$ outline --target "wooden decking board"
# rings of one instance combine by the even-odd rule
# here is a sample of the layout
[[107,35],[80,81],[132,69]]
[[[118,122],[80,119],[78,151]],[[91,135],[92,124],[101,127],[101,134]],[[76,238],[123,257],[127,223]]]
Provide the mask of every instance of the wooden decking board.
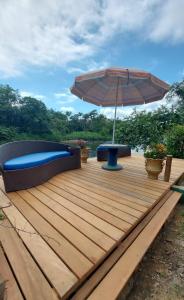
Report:
[[[140,193],[136,192],[136,194],[134,191],[127,189],[123,189],[125,188],[118,186],[120,185],[115,185],[111,183],[110,184],[105,181],[98,180],[97,178],[91,177],[86,177],[84,173],[82,174],[77,174],[77,176],[85,181],[94,183],[103,187],[109,188],[110,186],[111,188],[111,190],[117,191],[121,193],[127,197],[131,198],[131,199],[135,197],[148,203],[153,203],[155,198],[157,197],[151,197],[147,195]],[[69,171],[67,175],[66,173],[66,176],[69,176]],[[62,177],[62,174],[61,175]]]
[[128,236],[126,239],[121,242],[121,243],[113,252],[109,257],[109,258],[104,261],[95,272],[91,275],[87,281],[85,281],[81,287],[79,287],[72,298],[72,300],[82,300],[87,298],[98,285],[106,275],[112,268],[117,262],[123,254],[133,242],[157,212],[167,200],[172,193],[170,190],[163,198],[135,228]]
[[[141,177],[139,176],[146,178],[147,176],[147,175],[144,169],[144,158],[140,157],[132,157],[130,158],[126,157],[121,160],[122,164],[125,168],[124,167],[125,172],[131,172],[133,177],[134,176],[137,175],[135,176]],[[171,176],[170,183],[172,183],[175,177],[181,170],[181,166],[183,163],[181,159],[174,159],[173,162],[174,168],[171,169]],[[163,178],[163,173],[158,177],[162,180]],[[161,180],[158,184],[159,185],[163,183]],[[131,160],[129,159],[134,158]],[[136,164],[136,169],[135,167]],[[139,163],[138,161],[139,159]]]
[[[164,200],[172,183],[182,174],[184,163],[180,160],[173,161],[171,181],[168,183],[162,182],[163,174],[158,182],[148,179],[144,168],[144,159],[129,157],[120,159],[120,163],[124,164],[125,168],[118,172],[107,172],[101,169],[101,163],[92,159],[80,169],[64,172],[56,176],[43,185],[27,190],[5,194],[1,178],[0,180],[0,206],[8,218],[4,220],[10,225],[16,223],[23,231],[19,231],[0,226],[0,240],[11,268],[25,299],[36,299],[38,293],[40,299],[58,299],[58,297],[65,299],[78,288],[95,269],[94,275],[102,280],[104,272],[108,272],[109,268],[101,266],[115,265],[117,257],[127,247],[118,245],[127,245],[133,241],[132,233],[135,239],[140,233],[137,228],[141,228],[146,220]],[[29,272],[23,277],[20,272],[26,273],[26,263],[23,258],[23,263],[19,267],[17,255],[23,252],[23,257],[28,259]],[[95,287],[96,279],[90,275],[89,284],[85,282],[83,292],[92,282],[92,289],[86,294],[87,298]],[[10,248],[11,240],[15,241],[16,248]],[[30,237],[26,235],[27,230],[33,233]],[[24,280],[28,282],[22,291]],[[41,280],[41,291],[38,291],[38,286]],[[35,284],[35,292],[30,290]],[[12,250],[14,255],[9,259]],[[33,275],[31,272],[33,267]]]
[[[122,186],[128,188],[132,187],[132,183],[129,179],[129,182],[125,180],[124,179],[124,178],[117,175],[113,176],[113,178],[110,177],[112,176],[108,173],[110,172],[104,174],[102,169],[98,173],[96,169],[95,168],[94,172],[89,172],[85,172],[85,177],[87,173],[89,177],[94,176],[92,177],[97,178],[100,180],[110,180],[112,184],[119,185],[124,185]],[[160,189],[153,189],[148,186],[144,186],[144,185],[143,181],[140,187],[140,182],[137,186],[136,183],[137,182],[134,182],[134,191],[139,192],[141,192],[140,191],[149,195],[153,195],[157,196],[160,195],[159,190]]]
[[[158,193],[162,191],[166,186],[159,186],[161,187],[154,185],[155,186],[150,186],[152,185],[146,182],[145,184],[146,179],[139,178],[141,179],[139,180],[137,180],[137,176],[134,177],[130,175],[130,177],[128,174],[124,174],[124,176],[120,176],[115,175],[112,182],[115,182],[120,184],[123,185],[125,184],[129,186],[131,183],[131,185],[133,184],[137,190],[141,191],[146,190],[150,192],[148,193],[155,195],[153,194],[158,195]],[[106,178],[106,180],[110,179],[111,181],[109,174],[108,174],[103,178]],[[140,187],[141,185],[141,189]]]
[[36,197],[43,203],[46,205],[56,213],[62,217],[80,231],[88,237],[103,249],[107,250],[113,246],[114,242],[114,240],[106,235],[101,231],[96,228],[76,215],[66,208],[50,198],[46,195],[42,193],[38,190],[35,188],[31,188],[33,189],[29,189],[29,192],[33,194]]
[[53,290],[34,261],[15,231],[11,226],[10,222],[6,218],[3,222],[4,227],[0,225],[0,231],[1,241],[4,251],[5,251],[12,268],[15,274],[20,285],[24,295],[26,299],[35,300],[39,300],[43,299],[44,300],[48,299],[49,300],[58,298]]
[[[123,167],[123,174],[120,175],[123,176],[124,174],[128,174],[131,173],[132,177],[138,176],[137,177],[137,179],[140,180],[145,180],[148,182],[146,183],[151,183],[151,179],[147,179],[147,173],[145,172],[145,168],[144,161],[141,160],[141,163],[137,164],[137,158],[136,161],[132,160],[132,156],[130,159],[126,158],[127,157],[119,159]],[[99,162],[96,162],[91,160],[89,163],[90,165],[90,169],[94,170],[93,169],[97,170],[98,166],[99,166]],[[158,186],[160,186],[167,185],[167,183],[163,181],[159,181]],[[161,174],[160,177],[161,179],[163,174]],[[101,171],[101,170],[102,169],[98,170]],[[85,165],[84,168],[86,167]],[[131,162],[130,160],[131,158]]]
[[[72,185],[71,182],[67,187],[67,189],[70,189],[70,192],[73,193],[81,195],[82,194],[86,195],[87,194],[93,198],[117,209],[121,211],[126,213],[126,214],[137,218],[141,216],[143,214],[140,212],[133,208],[131,208],[123,204],[117,202],[113,200],[103,196],[97,194],[93,191],[86,190],[84,187],[76,187],[76,185]],[[54,183],[59,185],[59,184],[63,183],[63,179],[62,181],[56,179],[52,179],[50,182],[54,184]],[[66,180],[65,182],[65,187],[66,185]],[[126,217],[128,217],[127,215]],[[135,222],[135,219],[134,220]]]
[[[118,181],[117,183],[115,180],[111,180],[110,183],[112,188],[114,189],[118,188],[117,189],[125,193],[131,194],[132,195],[136,194],[139,198],[143,196],[144,196],[144,200],[145,198],[147,202],[148,201],[147,198],[155,200],[159,194],[158,192],[157,195],[153,194],[152,192],[147,189],[142,189],[141,191],[134,186],[134,190],[132,192],[132,185],[129,185],[122,181],[121,186]],[[97,175],[90,173],[89,172],[89,176],[86,176],[86,174],[85,174],[85,178],[89,178],[90,181],[92,178],[97,181],[101,184],[107,185],[107,180],[105,177]]]
[[73,272],[76,276],[80,278],[84,276],[93,265],[89,260],[66,239],[47,222],[42,218],[40,218],[39,214],[33,209],[16,193],[9,193],[8,196],[12,202],[19,210],[24,216],[31,224],[34,228],[42,237],[57,254]]
[[130,195],[125,194],[120,192],[116,190],[109,189],[109,187],[106,187],[101,185],[100,186],[98,182],[92,182],[86,181],[84,177],[82,177],[80,178],[79,174],[76,178],[72,175],[68,173],[70,172],[66,172],[66,174],[64,174],[58,175],[58,178],[62,178],[60,179],[66,178],[68,181],[80,186],[82,185],[89,189],[89,187],[92,187],[93,191],[95,188],[95,190],[98,194],[100,190],[107,192],[109,194],[109,198],[111,194],[112,194],[116,196],[117,194],[117,198],[122,197],[127,201],[127,205],[129,204],[136,203],[139,205],[146,207],[150,207],[150,203],[144,200],[140,199],[135,196],[133,197]]
[[44,219],[52,226],[65,238],[84,255],[93,263],[94,263],[100,259],[105,253],[100,247],[95,244],[89,239],[77,230],[71,225],[52,211],[46,206],[43,204],[36,198],[32,195],[26,191],[21,191],[17,193],[34,209],[34,210],[38,212],[40,216]]
[[92,300],[104,299],[108,300],[112,300],[117,298],[122,289],[125,285],[138,264],[157,235],[170,214],[176,205],[180,198],[181,194],[174,192],[172,196],[166,201],[162,207],[152,219],[149,223],[127,250],[112,269],[105,277],[97,287],[87,299]]
[[79,198],[79,197],[83,200],[107,212],[116,217],[117,217],[130,224],[133,224],[137,219],[137,217],[131,215],[121,209],[121,210],[117,208],[117,204],[108,199],[106,199],[106,203],[100,199],[99,201],[98,197],[92,196],[90,192],[86,195],[83,191],[81,187],[79,190],[74,190],[75,195]]
[[23,300],[23,297],[19,288],[16,281],[11,269],[2,249],[1,244],[0,247],[0,267],[1,265],[0,272],[2,278],[5,282],[5,299],[10,300]]
[[11,205],[11,202],[2,190],[0,188],[0,208],[9,207],[7,206]]
[[[117,185],[119,188],[119,185],[115,179],[113,175],[112,179],[111,176],[108,174],[106,173],[109,171],[103,171],[105,172],[104,174],[100,172],[96,172],[91,170],[83,170],[86,172],[79,172],[77,173],[78,170],[76,170],[76,175],[84,178],[84,177],[89,181],[93,179],[94,180],[98,180],[99,182],[106,183],[106,178],[108,178],[110,179],[110,183],[111,185],[116,187]],[[154,196],[153,192],[148,189],[143,188],[139,186],[136,190],[136,192],[143,192],[143,194],[150,195],[150,194]],[[130,187],[130,184],[127,184],[125,181],[121,180],[121,184],[123,185],[123,188],[127,189],[127,186]],[[68,175],[70,173],[68,172],[64,175]],[[117,176],[116,174],[115,176]]]
[[[84,201],[81,199],[63,191],[63,189],[58,188],[55,186],[49,185],[50,190],[51,189],[57,194],[63,198],[61,198],[53,194],[52,195],[55,201],[59,202],[62,205],[66,207],[74,213],[78,215],[83,219],[96,227],[106,234],[115,239],[114,234],[114,230],[113,226],[117,227],[119,229],[123,232],[129,228],[129,224],[126,222],[114,216],[109,213],[104,211],[93,205],[89,203]],[[46,183],[41,187],[36,187],[42,191],[46,189],[42,189],[48,186]],[[120,232],[116,230],[116,234],[119,236]],[[113,237],[112,234],[112,229],[113,231]],[[67,196],[70,195],[70,197]],[[88,212],[88,214],[85,213]],[[65,200],[67,199],[68,201]]]
[[77,176],[76,180],[73,178],[67,176],[61,177],[58,175],[56,179],[59,180],[59,179],[63,180],[63,178],[68,180],[67,181],[75,185],[80,186],[85,186],[86,190],[95,191],[97,194],[102,195],[107,198],[112,199],[117,202],[123,203],[124,204],[129,207],[131,207],[142,212],[146,211],[148,206],[150,205],[150,204],[141,200],[137,198],[129,197],[122,195],[122,193],[115,191],[113,191],[105,187],[103,187],[91,182],[87,182],[83,179],[79,179]]
[[4,212],[11,223],[26,246],[31,254],[34,258],[40,267],[42,271],[48,279],[51,284],[56,290],[61,297],[69,290],[73,287],[74,284],[78,281],[77,277],[73,274],[59,258],[42,238],[41,236],[37,234],[33,227],[27,221],[19,211],[13,206],[3,209]]
[[[148,181],[147,178],[143,178],[141,177],[137,178],[137,176],[132,177],[132,173],[127,174],[129,173],[128,172],[124,170],[124,173],[116,174],[115,173],[113,181],[114,180],[117,182],[123,182],[130,183],[130,182],[136,186],[136,188],[139,188],[140,190],[140,183],[143,188],[147,188],[154,191],[160,191],[167,186],[168,186],[168,183],[164,182],[163,181],[161,185],[157,185],[156,182]],[[99,173],[103,174],[103,169],[99,170],[97,169],[99,169],[98,165],[94,167],[89,167],[94,169],[93,170]],[[109,172],[107,172],[105,177],[108,179],[110,176]]]

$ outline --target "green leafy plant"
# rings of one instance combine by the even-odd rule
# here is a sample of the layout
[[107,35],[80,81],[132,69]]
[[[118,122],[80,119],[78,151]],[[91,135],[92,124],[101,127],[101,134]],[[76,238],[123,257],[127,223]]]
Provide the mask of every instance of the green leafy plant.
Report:
[[167,133],[165,137],[166,141],[167,149],[168,149],[168,153],[173,155],[175,157],[180,158],[184,158],[184,125],[174,125]]
[[144,157],[146,158],[159,159],[163,159],[165,158],[167,154],[167,150],[165,146],[166,145],[160,144],[154,144],[152,145],[151,145],[147,147],[145,152],[144,153]]

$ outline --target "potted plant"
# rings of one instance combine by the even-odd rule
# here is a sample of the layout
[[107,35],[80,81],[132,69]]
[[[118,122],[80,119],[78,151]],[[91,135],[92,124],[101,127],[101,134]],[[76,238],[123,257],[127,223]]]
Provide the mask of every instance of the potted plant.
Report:
[[80,146],[81,150],[81,160],[83,163],[87,163],[87,160],[89,156],[89,152],[90,148],[87,147],[87,141],[80,139],[78,140],[77,141],[77,145]]
[[155,144],[147,147],[145,152],[144,153],[144,157],[146,158],[145,163],[145,167],[148,174],[148,178],[153,179],[158,179],[158,176],[162,171],[164,164],[164,160],[166,156],[167,152],[166,147],[162,144]]

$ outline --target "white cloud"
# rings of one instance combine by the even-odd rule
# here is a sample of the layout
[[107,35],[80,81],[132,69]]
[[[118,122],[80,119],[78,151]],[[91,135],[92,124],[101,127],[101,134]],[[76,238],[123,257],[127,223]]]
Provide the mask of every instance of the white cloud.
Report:
[[20,95],[23,97],[31,97],[35,98],[39,100],[43,100],[47,97],[45,96],[40,94],[36,94],[32,92],[24,91],[20,91]]
[[72,94],[68,88],[64,88],[66,89],[63,89],[63,91],[54,93],[54,97],[59,100],[58,103],[61,104],[67,104],[75,102],[75,101],[79,99],[74,95]]
[[71,107],[64,106],[59,109],[63,112],[68,112],[75,113],[76,112],[74,107],[69,106]]
[[165,40],[168,41],[170,40],[175,43],[180,42],[184,42],[184,20],[183,16],[184,6],[184,1],[182,0],[167,0],[163,5],[159,6],[158,14],[156,19],[153,22],[152,26],[152,30],[150,33],[150,39],[157,42]]
[[[106,42],[110,42],[110,39],[117,34],[128,33],[132,32],[143,39],[149,39],[154,42],[169,42],[179,43],[184,42],[184,20],[183,16],[184,6],[184,0],[135,0],[85,0],[81,1],[69,0],[26,0],[0,0],[2,9],[0,11],[0,70],[1,76],[17,76],[24,72],[31,66],[47,67],[52,66],[59,66],[66,67],[67,64],[75,64],[93,56],[101,46],[104,46]],[[83,70],[84,68],[72,66],[70,70],[71,72]]]
[[[88,59],[88,62],[86,62],[82,63],[83,67],[68,67],[67,70],[68,73],[74,73],[76,74],[88,72],[95,70],[98,70],[107,68],[109,65],[109,63],[105,61],[99,62],[97,62],[93,60],[89,61]],[[80,64],[81,66],[81,63]]]
[[[144,110],[148,112],[149,111],[153,111],[157,109],[162,105],[166,105],[167,100],[166,100],[165,96],[163,99],[158,101],[147,104],[140,105],[134,106],[118,107],[117,110],[117,118],[122,119],[125,117],[130,115],[136,107],[137,112],[138,111],[142,111]],[[99,112],[109,118],[113,119],[114,117],[114,107],[106,107],[104,108],[100,108]]]

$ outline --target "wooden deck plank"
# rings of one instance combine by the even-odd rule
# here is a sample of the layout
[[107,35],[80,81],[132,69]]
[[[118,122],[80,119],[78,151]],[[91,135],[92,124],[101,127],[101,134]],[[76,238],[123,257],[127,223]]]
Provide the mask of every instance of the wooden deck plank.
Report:
[[38,212],[40,216],[46,220],[60,233],[84,255],[93,263],[94,263],[100,259],[105,253],[105,251],[98,246],[89,239],[84,235],[77,230],[71,225],[63,219],[56,214],[31,194],[29,192],[25,191],[20,191],[16,193],[18,193],[34,210]]
[[[122,208],[123,210],[122,206],[117,204],[118,203],[114,202],[107,198],[103,198],[103,201],[98,199],[98,194],[95,198],[95,193],[93,193],[93,197],[91,192],[85,193],[83,188],[79,188],[78,190],[76,189],[74,190],[73,188],[73,193],[79,198],[99,208],[117,217],[130,224],[133,224],[137,219],[138,218],[134,216],[123,211]],[[119,205],[121,207],[121,210],[119,209],[118,208]],[[106,199],[106,203],[105,201]]]
[[80,278],[84,276],[89,270],[93,265],[89,260],[66,239],[57,231],[46,221],[33,209],[16,193],[9,193],[8,196],[12,202],[35,229],[50,246],[65,263],[73,272],[73,273]]
[[[56,178],[49,181],[57,186],[57,185],[61,185],[62,182],[62,187],[64,186],[66,189],[70,191],[70,193],[74,193],[76,195],[81,195],[82,192],[82,194],[91,196],[93,198],[97,199],[97,200],[107,204],[131,216],[139,218],[142,214],[140,211],[138,211],[134,208],[129,207],[123,204],[117,202],[113,200],[98,194],[96,192],[92,191],[86,190],[85,186],[83,187],[79,187],[71,183],[67,184],[67,182],[66,180],[63,184],[63,179],[62,181]],[[126,217],[127,219],[127,216]],[[135,222],[135,219],[134,220]]]
[[43,272],[57,292],[61,297],[67,293],[73,286],[78,281],[77,277],[73,274],[59,258],[54,252],[42,238],[27,221],[17,209],[13,206],[3,209],[5,214],[13,226],[32,255]]
[[[103,282],[104,272],[108,273],[117,260],[126,249],[125,245],[131,245],[134,240],[139,237],[145,221],[164,200],[172,183],[180,176],[183,171],[184,165],[183,161],[174,159],[173,163],[171,179],[169,183],[164,182],[162,174],[157,182],[147,178],[144,163],[144,158],[136,157],[125,157],[118,161],[124,165],[124,169],[118,172],[107,172],[101,169],[102,163],[90,158],[88,164],[83,164],[82,168],[61,173],[42,185],[27,190],[6,194],[3,188],[2,179],[0,179],[0,207],[2,206],[10,224],[17,223],[22,230],[14,233],[28,255],[41,273],[48,287],[55,297],[67,298],[83,283],[86,288],[91,284],[86,297],[90,295],[93,289],[96,289],[94,277]],[[102,263],[90,278],[89,283],[84,283],[85,279]],[[33,232],[34,238],[26,236],[24,230]],[[20,276],[15,278],[17,282],[22,280]],[[58,265],[55,271],[53,265]],[[11,264],[7,255],[7,262]],[[18,267],[14,266],[13,273],[15,277],[14,269]],[[13,250],[19,255],[17,249]],[[105,265],[109,267],[100,268]],[[29,276],[25,279],[29,281]],[[24,298],[29,299],[25,296],[23,291]]]
[[[66,192],[61,189],[54,186],[49,185],[49,189],[47,188],[48,184],[48,183],[45,184],[36,188],[43,192],[48,193],[49,193],[49,196],[53,199],[69,209],[82,218],[98,228],[99,229],[112,238],[116,240],[121,236],[123,231],[129,229],[130,225],[122,220],[117,218],[114,216],[88,203],[87,203],[81,199]],[[123,228],[123,230],[122,230],[118,230],[118,228]],[[114,226],[118,227],[117,231]],[[63,197],[64,194],[66,198]],[[53,193],[50,192],[53,191]]]
[[[133,174],[124,169],[123,168],[123,173],[115,174],[113,175],[115,181],[116,179],[116,182],[125,182],[129,184],[131,183],[135,185],[136,187],[140,189],[140,186],[144,188],[147,188],[154,191],[155,192],[160,191],[164,188],[168,186],[169,184],[165,182],[159,182],[162,183],[158,185],[157,182],[152,182],[151,178],[150,180],[146,178],[141,177],[131,176]],[[103,169],[100,169],[99,171],[99,165],[92,164],[91,166],[90,164],[90,171],[91,169],[95,172],[99,172],[97,173],[103,174]],[[109,173],[106,173],[105,176],[108,179],[110,177]],[[89,166],[88,169],[89,171]]]
[[[126,168],[124,169],[126,173],[126,169],[130,171],[134,177],[134,173],[135,175],[140,177],[141,176],[147,178],[147,174],[144,167],[144,158],[140,156],[132,156],[128,158],[128,157],[123,158],[120,160],[122,164],[124,164]],[[181,159],[173,159],[172,167],[171,172],[171,178],[170,183],[172,183],[174,179],[176,179],[183,171],[183,160]],[[163,183],[163,171],[162,173],[159,177],[160,181],[158,182],[158,186],[159,185]],[[136,169],[135,167],[136,164]]]
[[41,300],[41,299],[45,300],[58,299],[53,289],[52,289],[40,270],[25,247],[15,231],[11,226],[10,222],[6,218],[3,222],[3,226],[0,226],[0,237],[3,248],[7,256],[13,270],[20,285],[24,295],[26,299],[35,300]]
[[0,208],[2,208],[9,207],[11,204],[11,202],[2,190],[0,188]]
[[[114,175],[117,176],[121,176],[122,179],[126,181],[126,176],[127,178],[131,172],[131,176],[139,182],[141,181],[141,183],[147,185],[152,185],[153,183],[153,187],[156,187],[156,182],[152,183],[151,182],[152,180],[147,178],[147,173],[145,169],[145,166],[144,161],[140,161],[142,162],[139,164],[137,162],[137,158],[135,162],[131,157],[130,159],[126,158],[121,158],[117,161],[123,165],[123,172],[116,172],[118,173]],[[89,161],[89,166],[86,165],[82,167],[87,170],[86,171],[90,172],[90,171],[94,172],[98,170],[98,173],[102,173],[105,171],[101,168],[99,168],[103,163],[104,162],[99,162],[92,160]],[[162,180],[159,180],[158,184],[158,188],[169,185],[167,184],[169,183]],[[106,170],[105,175],[109,175],[110,172],[107,172]],[[163,174],[160,177],[160,179],[161,179]],[[137,176],[137,178],[134,177]]]
[[123,255],[120,259],[112,269],[105,277],[97,287],[87,299],[92,300],[104,299],[108,300],[112,300],[117,298],[122,289],[125,285],[136,267],[139,263],[149,247],[152,242],[157,235],[161,228],[172,211],[178,202],[181,196],[178,192],[174,192],[170,198],[166,201],[162,207],[152,219],[149,223]]
[[40,201],[46,205],[51,209],[62,217],[80,231],[87,236],[97,244],[105,250],[109,250],[114,244],[115,241],[109,237],[101,231],[96,228],[73,213],[57,202],[50,198],[46,195],[42,193],[38,190],[35,188],[31,188],[33,189],[29,189],[29,192],[39,199]]
[[0,245],[0,273],[2,277],[2,278],[5,282],[5,299],[8,300],[23,300],[23,297],[18,286],[13,274],[6,258],[4,254],[3,250]]
[[[110,180],[110,182],[114,185],[120,184],[123,185],[124,188],[128,188],[128,189],[132,187],[132,182],[125,180],[124,181],[124,177],[119,177],[121,176],[121,172],[119,176],[117,174],[113,175],[106,172],[104,174],[102,169],[101,168],[98,172],[97,170],[98,168],[93,169],[92,167],[90,170],[86,168],[85,171],[85,176],[90,177],[97,178],[100,180]],[[140,185],[136,185],[136,182],[134,182],[134,191],[137,192],[143,192],[143,194],[150,195],[152,196],[153,195],[159,196],[160,195],[159,188],[155,189],[150,188],[150,186],[144,186],[144,183],[142,182],[138,184]]]
[[144,228],[150,221],[157,212],[167,200],[171,194],[174,192],[170,191],[162,199],[149,213],[136,227],[128,236],[125,240],[123,240],[119,246],[115,249],[108,259],[104,261],[102,265],[100,265],[96,272],[92,274],[89,278],[76,292],[72,298],[72,300],[83,300],[87,298],[98,285],[106,275],[112,268],[120,258],[123,254],[130,246]]
[[147,198],[143,197],[140,198],[139,195],[135,194],[133,196],[131,191],[131,193],[126,193],[126,191],[111,186],[110,182],[104,184],[100,182],[96,179],[96,180],[92,178],[84,178],[86,177],[81,175],[83,174],[77,174],[76,178],[76,180],[74,175],[68,172],[65,173],[67,174],[62,174],[58,175],[58,178],[62,178],[64,177],[68,179],[69,180],[75,180],[75,182],[79,182],[79,180],[85,182],[87,183],[85,184],[94,184],[100,187],[101,188],[108,190],[112,192],[117,192],[123,196],[123,197],[132,202],[135,202],[144,206],[149,206],[154,201],[148,201],[148,196]]
[[[125,184],[119,185],[118,183],[110,181],[108,183],[106,179],[97,175],[90,173],[88,177],[87,174],[83,172],[79,175],[82,177],[87,181],[93,182],[97,183],[101,185],[109,188],[109,184],[111,188],[111,189],[120,191],[121,192],[125,194],[133,196],[135,195],[140,199],[144,200],[148,202],[153,203],[157,196],[149,193],[148,190],[144,189],[144,191],[140,191],[136,189],[133,189],[132,191],[132,185],[127,187]],[[111,175],[112,177],[114,176],[112,175]]]
[[65,179],[69,182],[75,185],[80,186],[85,186],[86,189],[92,191],[96,190],[95,191],[96,193],[106,197],[107,198],[113,199],[113,200],[124,204],[129,207],[134,208],[139,211],[143,212],[147,211],[147,207],[151,206],[150,205],[150,204],[141,200],[137,198],[130,198],[126,196],[123,196],[122,193],[120,193],[116,191],[112,191],[112,190],[98,185],[98,184],[86,182],[84,179],[79,179],[79,177],[76,178],[76,179],[73,177],[69,177],[66,175],[70,175],[67,173],[63,176],[57,175],[59,176],[53,178],[59,180],[59,179],[63,180],[63,178]]

